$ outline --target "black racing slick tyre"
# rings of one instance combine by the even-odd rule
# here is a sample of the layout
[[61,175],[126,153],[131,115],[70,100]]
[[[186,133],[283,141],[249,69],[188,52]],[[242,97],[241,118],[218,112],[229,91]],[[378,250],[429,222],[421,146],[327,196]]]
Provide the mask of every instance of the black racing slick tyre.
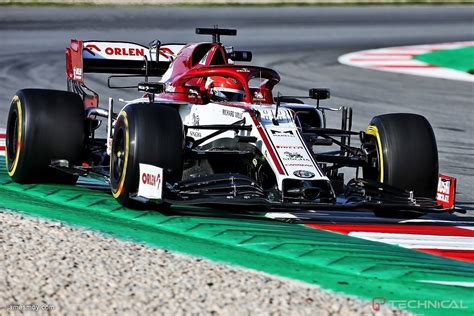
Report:
[[[378,181],[406,191],[413,191],[415,196],[435,199],[438,179],[438,154],[436,140],[432,127],[426,118],[418,114],[397,113],[377,116],[372,119],[367,129],[366,133],[368,140],[364,146],[369,150],[369,166],[363,169],[364,178]],[[392,215],[400,216],[401,212],[396,212]],[[377,212],[377,216],[386,212]]]
[[12,100],[8,116],[6,136],[6,159],[8,175],[17,183],[53,183],[74,184],[78,177],[50,168],[51,160],[63,159],[68,161],[70,165],[79,164],[85,138],[84,125],[84,108],[82,100],[79,95],[70,92],[53,90],[33,89],[24,89],[18,91]]
[[139,204],[129,197],[138,191],[140,172],[139,163],[148,164],[163,168],[163,182],[173,183],[181,180],[183,171],[184,137],[183,125],[178,111],[170,107],[145,103],[127,105],[119,114],[115,125],[110,163],[110,178],[112,194],[119,203],[125,206],[133,208],[140,208]]

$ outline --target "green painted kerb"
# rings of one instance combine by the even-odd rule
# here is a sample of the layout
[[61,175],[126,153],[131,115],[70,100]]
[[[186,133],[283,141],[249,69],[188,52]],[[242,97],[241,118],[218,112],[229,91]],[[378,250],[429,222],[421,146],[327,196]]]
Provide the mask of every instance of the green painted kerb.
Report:
[[[398,301],[395,305],[419,314],[434,315],[472,315],[474,311],[474,297],[470,288],[423,283],[420,280],[463,282],[474,282],[474,265],[458,261],[438,257],[395,246],[363,240],[335,233],[313,229],[298,225],[263,220],[212,218],[189,216],[167,216],[155,211],[137,211],[120,207],[107,192],[78,187],[53,185],[20,185],[12,183],[2,166],[0,170],[0,207],[98,230],[120,238],[129,239],[158,247],[258,270],[277,275],[296,279],[328,289],[368,299],[383,297],[389,302]],[[450,300],[462,309],[448,310],[436,307],[436,302]],[[0,157],[0,164],[4,165],[4,157]]]
[[474,46],[470,46],[462,48],[456,49],[439,50],[428,53],[415,56],[414,59],[422,61],[429,64],[441,67],[449,68],[462,71],[467,72],[474,74]]

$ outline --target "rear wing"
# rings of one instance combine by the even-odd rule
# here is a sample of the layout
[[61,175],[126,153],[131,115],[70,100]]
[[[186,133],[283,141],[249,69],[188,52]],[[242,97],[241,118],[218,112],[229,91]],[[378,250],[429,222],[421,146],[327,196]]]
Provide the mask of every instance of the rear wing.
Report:
[[159,41],[152,42],[149,47],[140,44],[129,42],[107,41],[85,41],[73,39],[66,51],[66,74],[68,86],[68,91],[76,93],[82,97],[85,107],[97,107],[99,102],[99,95],[87,87],[84,83],[84,73],[105,73],[114,75],[161,76],[166,72],[172,61],[185,44],[166,44],[162,45]]
[[164,74],[168,68],[171,62],[177,54],[184,46],[184,44],[166,44],[162,45],[157,41],[148,47],[140,44],[129,42],[107,41],[83,41],[74,39],[66,50],[66,73],[67,79],[83,83],[85,73],[100,73],[141,75],[160,76]]

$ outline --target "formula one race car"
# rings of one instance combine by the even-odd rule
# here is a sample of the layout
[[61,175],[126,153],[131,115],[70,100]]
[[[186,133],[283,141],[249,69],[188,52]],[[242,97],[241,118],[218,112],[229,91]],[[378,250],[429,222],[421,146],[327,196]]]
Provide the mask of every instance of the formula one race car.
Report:
[[[438,175],[438,158],[436,140],[431,126],[423,116],[403,113],[379,115],[373,118],[366,131],[352,131],[352,108],[331,109],[320,106],[320,101],[330,97],[330,90],[313,88],[306,96],[283,96],[272,91],[281,78],[274,70],[234,63],[252,61],[251,51],[237,51],[220,43],[221,35],[236,35],[236,30],[212,28],[198,28],[195,33],[212,35],[212,42],[185,44],[162,44],[156,40],[147,46],[126,42],[72,40],[66,51],[68,91],[29,89],[19,90],[13,99],[8,117],[6,147],[8,174],[17,183],[47,182],[75,184],[80,175],[104,178],[110,185],[113,197],[121,204],[130,207],[139,207],[141,203],[155,202],[164,206],[174,204],[237,207],[278,210],[325,209],[370,209],[382,216],[418,216],[428,212],[454,210],[455,178]],[[116,114],[113,99],[109,98],[108,108],[99,107],[99,96],[84,84],[84,75],[88,73],[109,73],[108,84],[109,88],[134,88],[143,93],[141,98],[129,102]],[[338,109],[342,114],[342,128],[326,128],[326,112]],[[344,167],[354,168],[356,177],[346,182],[340,170]],[[142,77],[142,83],[125,86],[116,85],[119,81]],[[103,120],[107,123],[106,136],[101,138],[95,136]],[[301,99],[314,99],[316,104],[305,104]],[[350,145],[353,138],[359,138],[359,146]],[[150,81],[151,77],[161,77],[159,81]]]

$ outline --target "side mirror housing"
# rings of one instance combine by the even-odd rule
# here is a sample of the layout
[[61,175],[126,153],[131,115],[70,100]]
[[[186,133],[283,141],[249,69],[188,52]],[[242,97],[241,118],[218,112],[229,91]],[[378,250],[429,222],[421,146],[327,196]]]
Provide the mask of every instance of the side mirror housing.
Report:
[[232,51],[231,53],[227,54],[229,58],[235,61],[245,62],[249,62],[252,61],[252,52],[248,51]]
[[309,90],[309,97],[313,99],[322,100],[329,99],[330,97],[330,90],[326,88],[314,88]]
[[142,91],[148,93],[160,93],[164,91],[164,85],[163,83],[155,82],[140,82],[138,85],[138,91]]

